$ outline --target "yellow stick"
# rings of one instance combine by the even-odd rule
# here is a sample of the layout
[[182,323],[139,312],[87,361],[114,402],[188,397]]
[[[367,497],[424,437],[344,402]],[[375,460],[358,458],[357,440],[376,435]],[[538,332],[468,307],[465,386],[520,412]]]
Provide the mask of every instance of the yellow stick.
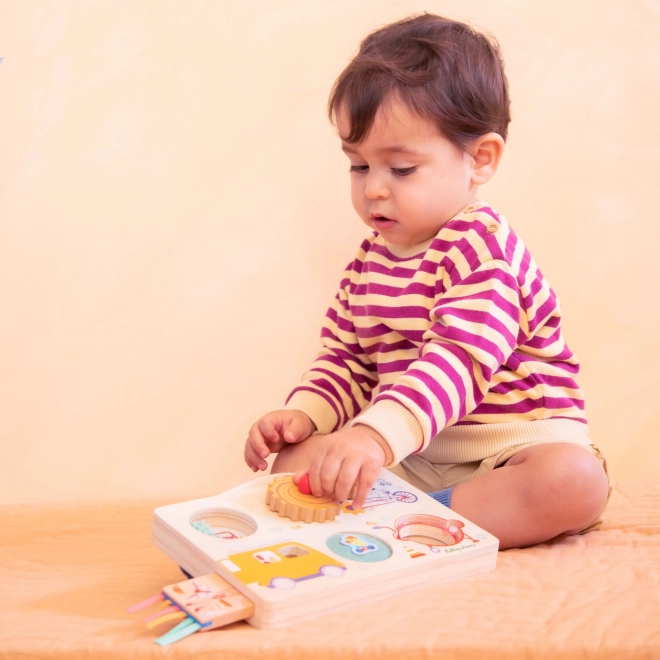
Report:
[[184,612],[179,612],[169,613],[147,623],[146,625],[149,629],[157,626],[168,621],[183,619],[187,616]]

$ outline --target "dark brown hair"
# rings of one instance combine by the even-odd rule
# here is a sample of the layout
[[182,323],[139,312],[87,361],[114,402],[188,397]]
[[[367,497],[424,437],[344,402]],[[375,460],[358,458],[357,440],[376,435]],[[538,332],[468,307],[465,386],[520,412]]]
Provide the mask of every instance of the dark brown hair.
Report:
[[385,26],[369,34],[360,45],[359,51],[335,82],[328,101],[328,110],[331,121],[335,122],[337,112],[343,105],[349,114],[350,134],[343,138],[350,143],[360,143],[369,132],[377,112],[383,104],[398,98],[412,112],[434,124],[442,134],[460,150],[465,151],[470,141],[489,132],[496,132],[505,140],[510,119],[508,86],[498,45],[494,39],[476,31],[468,25],[425,12]]

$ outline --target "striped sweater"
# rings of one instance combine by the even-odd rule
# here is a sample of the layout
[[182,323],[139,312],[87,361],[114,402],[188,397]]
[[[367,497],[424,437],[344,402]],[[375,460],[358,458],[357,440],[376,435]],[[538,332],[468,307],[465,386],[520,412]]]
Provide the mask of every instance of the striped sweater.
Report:
[[287,400],[286,408],[305,411],[321,433],[334,432],[349,422],[364,424],[380,432],[392,449],[395,465],[407,455],[423,451],[448,426],[479,425],[565,418],[585,423],[583,395],[577,383],[578,361],[563,340],[559,302],[523,243],[504,218],[483,202],[476,202],[448,221],[432,239],[415,246],[390,246],[376,233],[363,242],[354,261],[347,267],[338,292],[326,316],[322,334],[322,351]]

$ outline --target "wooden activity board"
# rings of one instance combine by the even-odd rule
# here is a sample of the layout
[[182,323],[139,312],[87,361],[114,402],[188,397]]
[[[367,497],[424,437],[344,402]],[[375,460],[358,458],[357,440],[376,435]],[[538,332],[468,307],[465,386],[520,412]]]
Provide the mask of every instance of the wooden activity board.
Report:
[[317,498],[301,493],[292,482],[290,475],[272,475],[261,477],[216,496],[158,508],[154,512],[152,535],[154,543],[194,577],[216,573],[255,606],[246,620],[256,627],[270,628],[289,625],[304,619],[418,588],[495,569],[498,540],[388,471],[383,469],[363,508],[355,510],[350,501],[335,503],[329,498]]

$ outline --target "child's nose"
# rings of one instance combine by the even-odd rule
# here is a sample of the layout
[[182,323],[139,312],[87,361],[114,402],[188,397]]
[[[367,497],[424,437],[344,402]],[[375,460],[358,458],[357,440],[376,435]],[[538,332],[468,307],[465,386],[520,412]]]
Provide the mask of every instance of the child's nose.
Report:
[[371,172],[366,176],[365,189],[365,194],[368,198],[373,200],[378,199],[386,199],[389,195],[389,190],[382,176],[376,173]]

